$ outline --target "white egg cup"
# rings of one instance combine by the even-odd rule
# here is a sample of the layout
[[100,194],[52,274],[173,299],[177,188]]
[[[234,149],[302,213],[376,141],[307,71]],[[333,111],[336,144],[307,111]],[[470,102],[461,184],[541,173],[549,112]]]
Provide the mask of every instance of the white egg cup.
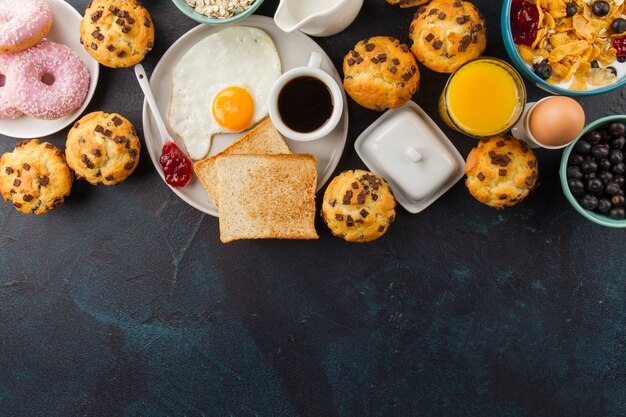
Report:
[[542,143],[536,139],[530,128],[530,119],[535,108],[541,103],[554,97],[555,96],[548,96],[536,102],[531,102],[526,104],[522,115],[517,123],[513,127],[511,130],[511,134],[516,138],[527,143],[531,148],[535,149],[542,148],[552,150],[562,149],[569,145],[571,142],[556,146],[548,145]]
[[[322,55],[316,52],[312,52],[308,66],[295,68],[284,73],[275,83],[270,91],[269,100],[269,116],[278,131],[287,138],[295,141],[304,142],[317,140],[328,136],[335,128],[341,119],[343,111],[343,97],[341,89],[331,75],[321,69],[322,61]],[[295,131],[287,126],[283,121],[278,108],[278,98],[284,86],[293,80],[302,77],[311,77],[320,80],[328,89],[331,95],[333,110],[329,119],[320,127],[314,131],[305,133]],[[317,103],[311,103],[312,106]]]

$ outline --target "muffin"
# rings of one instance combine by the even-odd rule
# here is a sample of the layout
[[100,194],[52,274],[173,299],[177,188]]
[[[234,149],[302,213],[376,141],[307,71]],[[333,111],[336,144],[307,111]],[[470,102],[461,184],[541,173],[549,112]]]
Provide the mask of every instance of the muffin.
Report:
[[503,136],[494,138],[481,140],[476,148],[472,149],[466,160],[465,172],[467,176],[466,185],[471,194],[480,202],[498,209],[508,206],[513,206],[522,201],[537,184],[538,174],[538,162],[533,152],[527,144],[509,136]]
[[114,185],[126,179],[135,169],[138,164],[141,146],[140,141],[132,124],[126,119],[118,114],[109,114],[102,112],[93,112],[80,119],[69,132],[66,144],[67,163],[75,171],[77,179],[85,179],[93,185],[101,183],[107,185]]
[[434,71],[445,73],[451,73],[463,64],[481,55],[485,49],[487,40],[486,27],[484,19],[476,7],[468,1],[454,0],[435,0],[426,6],[420,7],[416,13],[410,27],[409,35],[413,43],[411,50],[420,62]]
[[431,0],[386,0],[389,4],[393,5],[397,5],[402,8],[407,8],[414,7],[422,5],[426,3]]
[[133,66],[143,60],[144,56],[154,47],[154,27],[148,11],[136,0],[94,0],[87,8],[80,24],[80,39],[87,52],[96,60],[103,65],[114,68]]
[[334,235],[350,242],[366,242],[375,240],[384,235],[395,218],[395,210],[396,202],[390,188],[385,180],[370,172],[362,170],[350,170],[342,173],[333,179],[324,193],[321,215],[324,220]]
[[392,37],[380,36],[361,41],[345,56],[343,65],[344,75],[344,87],[347,93],[359,104],[369,109],[381,111],[390,108],[397,108],[409,101],[418,89],[420,81],[420,75],[415,58],[411,53],[407,45]]
[[18,143],[13,152],[5,153],[0,159],[0,191],[5,200],[13,202],[14,207],[19,211],[26,214],[44,214],[60,205],[70,192],[72,184],[72,177],[70,169],[67,164],[63,152],[48,142],[41,143],[36,139]]

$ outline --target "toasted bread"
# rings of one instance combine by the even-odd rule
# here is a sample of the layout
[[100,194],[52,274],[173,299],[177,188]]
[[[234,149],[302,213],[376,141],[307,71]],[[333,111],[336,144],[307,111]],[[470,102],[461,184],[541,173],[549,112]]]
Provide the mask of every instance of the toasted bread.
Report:
[[217,174],[218,193],[220,197],[220,213],[219,220],[221,241],[225,243],[243,239],[318,239],[314,224],[315,216],[315,192],[317,180],[316,159],[312,155],[292,154],[290,155],[223,155],[216,159],[215,163]]
[[220,153],[212,157],[198,161],[194,165],[194,170],[198,178],[208,193],[216,208],[219,203],[219,195],[217,191],[217,174],[215,166],[215,159],[223,155],[240,154],[291,154],[291,152],[279,132],[278,132],[269,118],[267,118],[230,146]]

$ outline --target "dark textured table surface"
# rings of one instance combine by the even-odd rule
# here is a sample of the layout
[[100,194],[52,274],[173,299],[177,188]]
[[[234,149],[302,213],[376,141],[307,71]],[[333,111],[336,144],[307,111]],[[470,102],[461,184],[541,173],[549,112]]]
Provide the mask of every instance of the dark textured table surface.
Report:
[[[540,151],[541,185],[522,205],[497,212],[471,199],[461,182],[426,211],[416,216],[401,210],[389,234],[371,244],[347,244],[333,236],[318,218],[319,241],[293,242],[271,241],[219,243],[218,221],[186,205],[165,187],[144,151],[138,169],[125,183],[108,189],[76,182],[68,202],[48,215],[36,217],[19,214],[7,203],[0,204],[0,417],[43,416],[387,416],[626,417],[626,264],[624,231],[602,228],[583,219],[565,201],[558,178],[559,151]],[[412,11],[393,8],[381,0],[367,0],[355,24],[338,36],[317,40],[338,66],[344,54],[360,39],[383,34],[406,40]],[[130,69],[103,69],[97,91],[87,111],[116,111],[128,117],[141,132],[142,95]],[[150,72],[173,41],[196,25],[166,0],[144,1],[157,26],[156,47],[144,62]],[[349,140],[337,171],[365,167],[353,150],[354,139],[379,115],[350,103]],[[581,100],[590,122],[604,115],[624,113],[624,89],[604,96]],[[422,90],[413,98],[439,122],[435,102],[447,77],[422,68]],[[489,40],[486,54],[506,58],[499,32],[499,1],[476,0],[488,22]],[[444,128],[464,157],[475,142]],[[273,16],[278,2],[267,0],[257,13]],[[67,129],[47,139],[63,147]],[[10,151],[17,140],[4,137],[0,151]],[[89,0],[69,0],[81,13]],[[538,89],[528,87],[531,100],[544,96]]]

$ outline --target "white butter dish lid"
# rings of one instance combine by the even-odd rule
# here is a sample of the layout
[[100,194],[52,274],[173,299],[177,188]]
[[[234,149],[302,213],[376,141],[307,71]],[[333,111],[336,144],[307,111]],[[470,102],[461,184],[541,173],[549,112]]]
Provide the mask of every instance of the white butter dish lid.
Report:
[[465,161],[446,136],[432,120],[416,103],[411,101],[397,109],[387,111],[364,132],[358,138],[355,143],[357,153],[369,169],[386,179],[391,186],[398,203],[411,213],[421,212],[452,187],[464,174],[463,168]]

